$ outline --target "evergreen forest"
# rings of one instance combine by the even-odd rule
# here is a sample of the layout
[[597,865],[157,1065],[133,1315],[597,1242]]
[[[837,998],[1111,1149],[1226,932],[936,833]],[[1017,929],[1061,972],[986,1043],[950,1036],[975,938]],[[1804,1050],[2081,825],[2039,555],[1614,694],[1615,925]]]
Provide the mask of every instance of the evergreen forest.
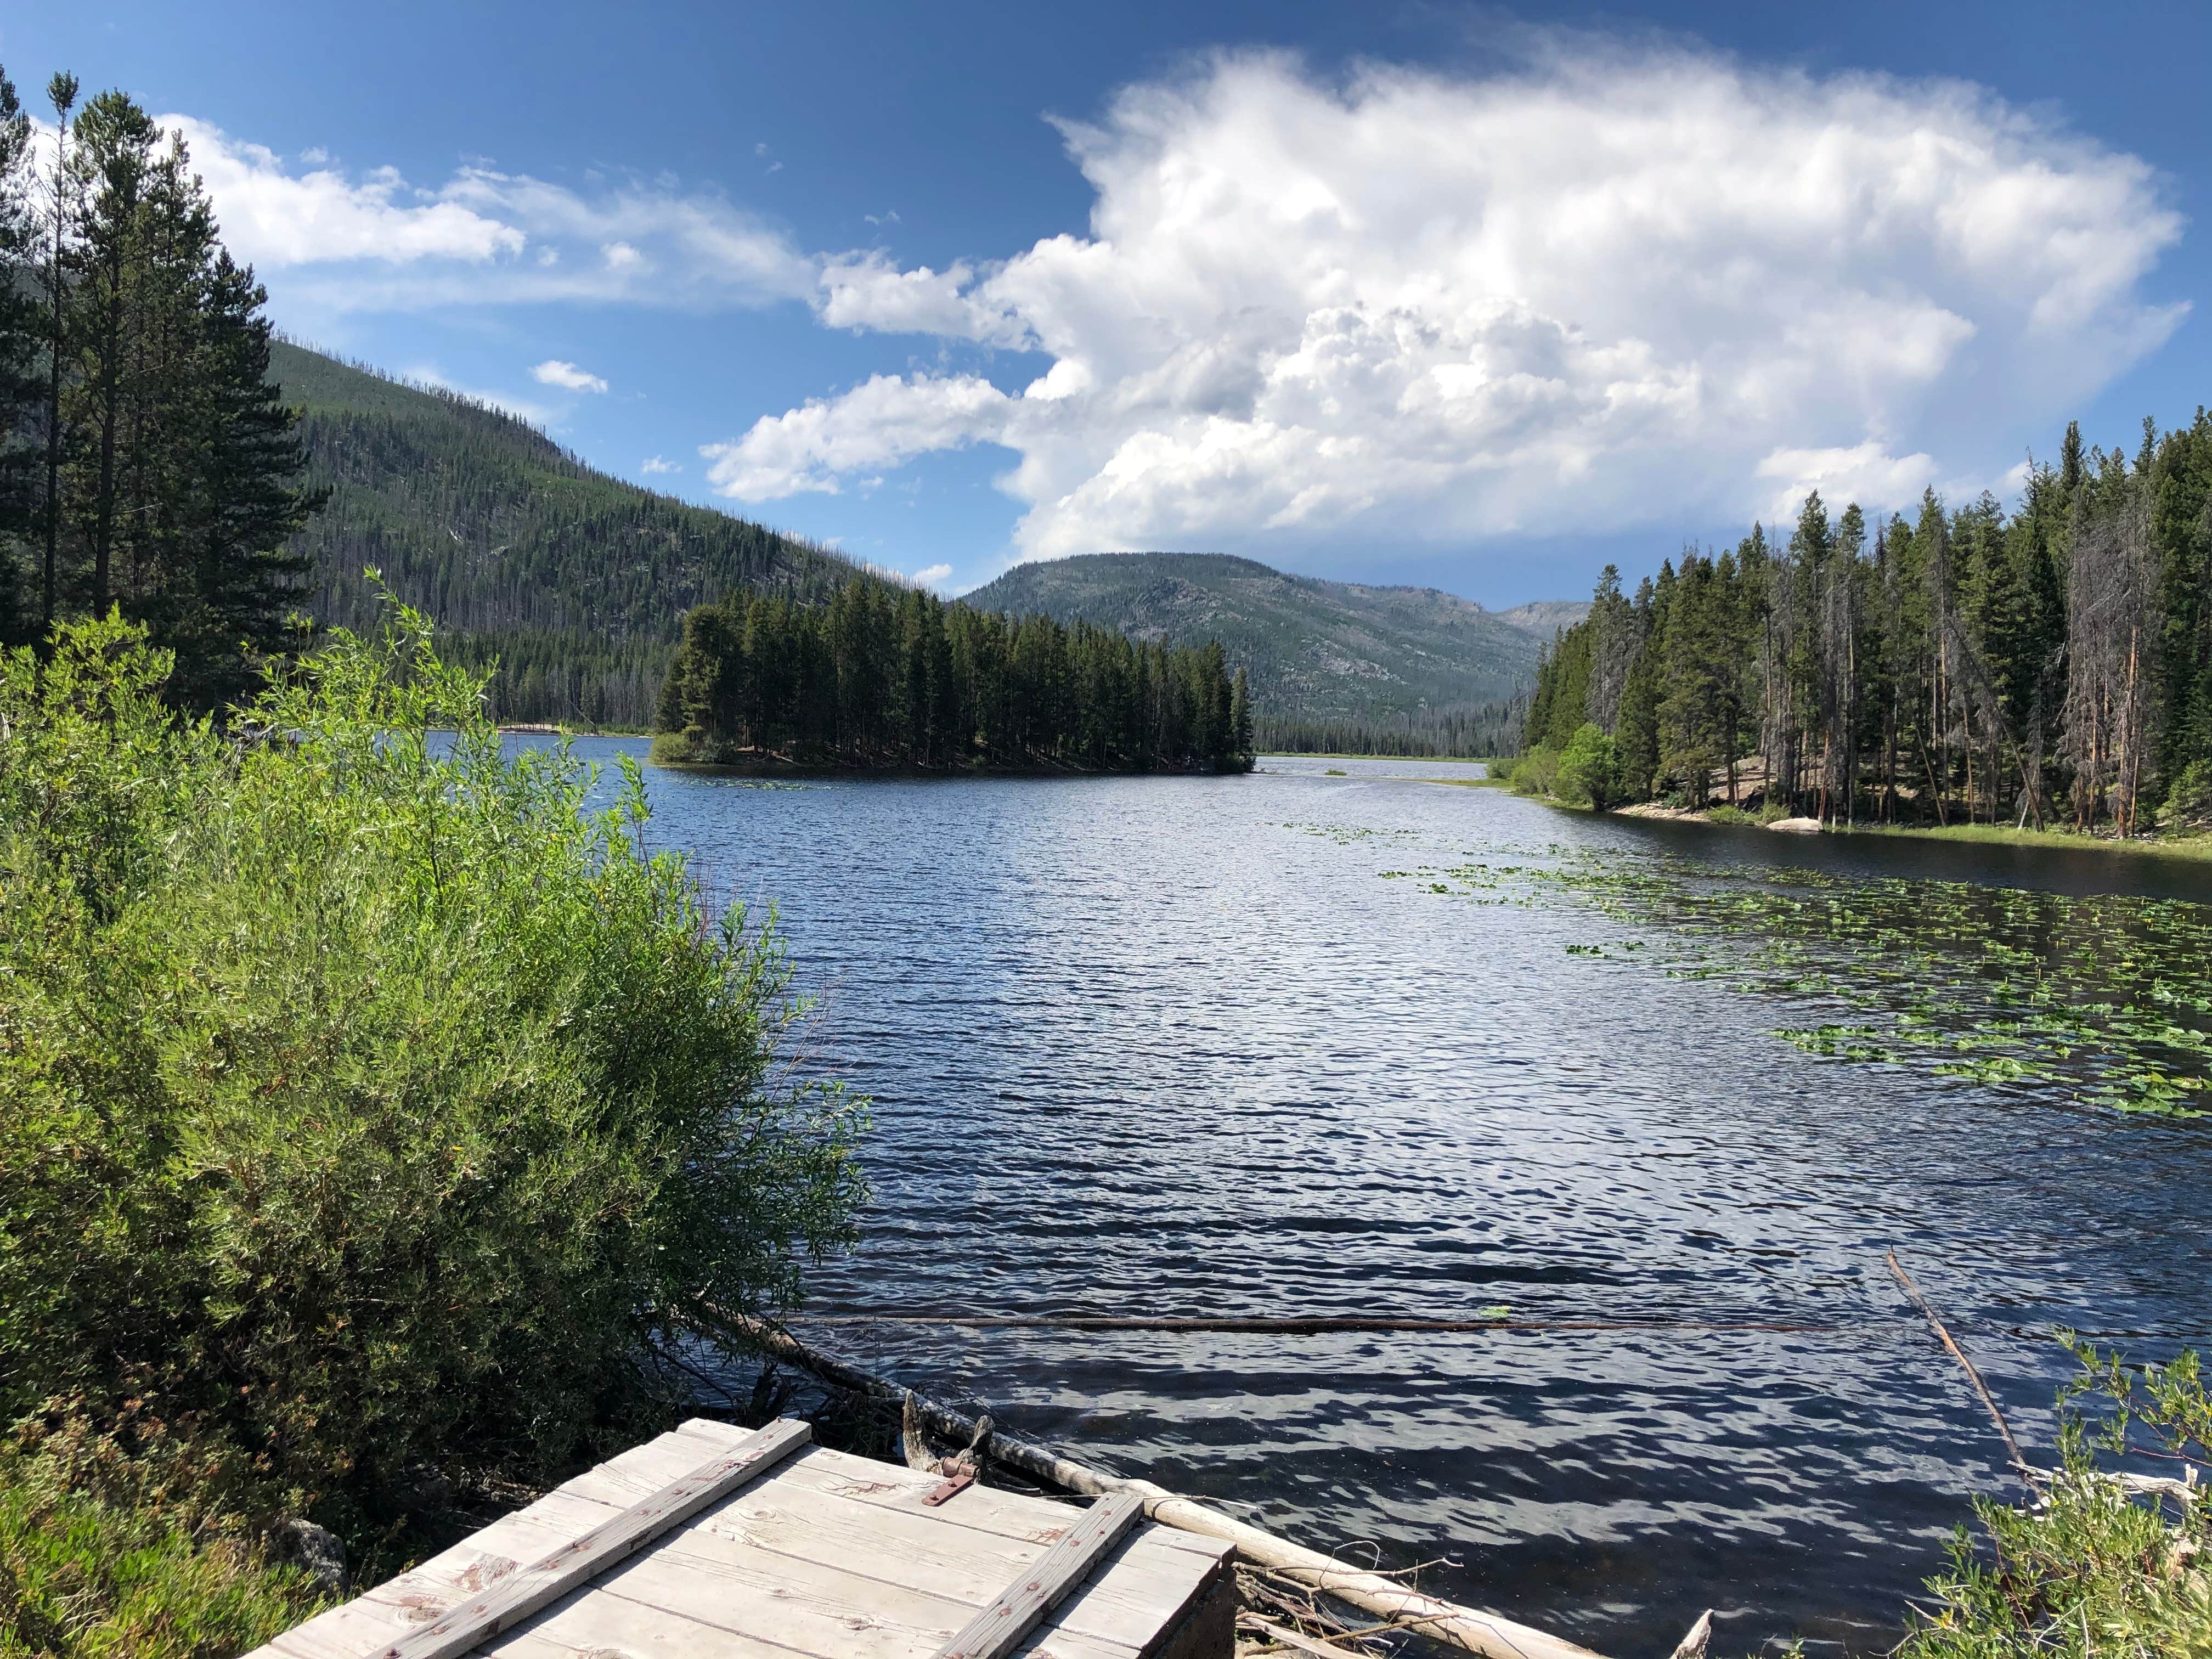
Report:
[[1396,719],[1320,720],[1262,713],[1256,719],[1257,740],[1261,752],[1276,753],[1421,757],[1488,757],[1513,752],[1526,721],[1526,692],[1517,696],[1468,708],[1407,711]]
[[203,708],[231,702],[255,681],[254,662],[291,638],[307,565],[289,541],[319,502],[303,484],[296,421],[267,378],[271,341],[262,288],[222,247],[211,205],[183,145],[127,96],[110,90],[81,102],[76,77],[57,73],[46,88],[58,138],[43,158],[34,154],[31,119],[14,85],[0,74],[0,645],[46,639],[59,619],[118,608],[174,657],[172,696]]
[[713,763],[787,763],[858,768],[1249,771],[1254,761],[1253,725],[1245,672],[1230,677],[1220,644],[1170,648],[1080,622],[1066,626],[1044,615],[1014,618],[866,576],[842,585],[826,605],[808,608],[783,597],[740,593],[691,611],[660,702],[655,759]]
[[1955,507],[1928,491],[1916,513],[1869,524],[1856,503],[1835,514],[1814,492],[1784,540],[1758,526],[1732,550],[1686,551],[1629,593],[1608,566],[1586,620],[1560,633],[1546,653],[1527,712],[1525,776],[1567,779],[1566,793],[1601,807],[1662,797],[1692,808],[1721,800],[1843,824],[2000,824],[2136,833],[2212,817],[2212,419],[2201,411],[2189,427],[2161,433],[2148,421],[2135,452],[2084,447],[2077,422],[2066,430],[2057,465],[2032,464],[2022,496],[2009,510],[1990,493]]

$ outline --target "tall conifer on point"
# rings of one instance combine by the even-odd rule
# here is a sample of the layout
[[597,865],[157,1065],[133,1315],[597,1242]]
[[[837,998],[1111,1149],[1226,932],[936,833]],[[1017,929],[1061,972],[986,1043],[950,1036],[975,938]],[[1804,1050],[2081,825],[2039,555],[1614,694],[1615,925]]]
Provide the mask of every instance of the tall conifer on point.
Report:
[[47,311],[48,384],[45,415],[46,458],[44,507],[44,550],[42,596],[42,629],[50,632],[57,616],[58,546],[62,516],[60,472],[63,433],[61,408],[64,368],[68,346],[64,256],[71,228],[73,194],[68,155],[71,114],[80,87],[76,76],[58,71],[51,77],[47,91],[56,119],[56,148],[48,196],[48,239],[43,275]]

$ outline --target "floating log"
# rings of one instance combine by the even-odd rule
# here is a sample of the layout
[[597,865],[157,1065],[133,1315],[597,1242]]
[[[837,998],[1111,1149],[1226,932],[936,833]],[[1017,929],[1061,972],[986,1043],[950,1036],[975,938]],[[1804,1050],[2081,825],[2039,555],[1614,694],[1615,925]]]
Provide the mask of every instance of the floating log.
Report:
[[[1491,1613],[1418,1594],[1386,1575],[1351,1568],[1321,1553],[1286,1540],[1147,1481],[1109,1475],[1002,1432],[993,1432],[981,1443],[978,1451],[1041,1482],[1090,1497],[1127,1491],[1140,1495],[1149,1518],[1176,1529],[1229,1542],[1244,1557],[1311,1589],[1316,1589],[1410,1630],[1487,1659],[1600,1659],[1591,1650]],[[701,1308],[702,1318],[769,1353],[846,1389],[903,1404],[909,1400],[924,1424],[950,1438],[973,1438],[978,1431],[975,1420],[830,1356],[773,1324],[746,1315]]]
[[811,1316],[813,1322],[839,1324],[898,1322],[975,1329],[1023,1328],[1180,1334],[1255,1334],[1288,1335],[1349,1334],[1468,1334],[1501,1331],[1784,1333],[1845,1334],[1845,1328],[1834,1325],[1781,1322],[1723,1322],[1384,1318],[1350,1316],[1232,1317],[979,1314],[958,1311],[865,1310]]

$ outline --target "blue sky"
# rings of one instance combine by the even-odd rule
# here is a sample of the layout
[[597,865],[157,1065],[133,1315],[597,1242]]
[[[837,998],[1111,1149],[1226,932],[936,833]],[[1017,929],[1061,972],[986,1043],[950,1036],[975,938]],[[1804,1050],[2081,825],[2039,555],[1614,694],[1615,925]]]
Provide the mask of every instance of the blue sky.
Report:
[[1454,4],[659,7],[161,7],[84,3],[0,19],[0,58],[31,100],[58,66],[182,121],[235,248],[257,262],[283,326],[343,353],[503,401],[611,471],[808,535],[957,592],[1022,558],[1125,547],[1226,549],[1316,575],[1433,583],[1494,605],[1581,593],[1607,558],[1637,574],[1686,540],[1731,538],[1813,486],[1876,507],[2012,485],[2028,448],[2049,454],[2069,414],[2097,441],[2132,445],[2142,416],[2184,422],[2206,395],[2203,82],[2212,65],[2212,8],[1894,4],[1515,9]]

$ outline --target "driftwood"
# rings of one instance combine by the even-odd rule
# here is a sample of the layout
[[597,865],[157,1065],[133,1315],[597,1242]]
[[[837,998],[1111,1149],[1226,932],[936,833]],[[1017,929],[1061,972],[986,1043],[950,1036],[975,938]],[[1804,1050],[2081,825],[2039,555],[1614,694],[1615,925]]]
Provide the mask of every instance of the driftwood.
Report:
[[915,1413],[925,1425],[948,1437],[969,1439],[979,1453],[1044,1483],[1089,1497],[1129,1491],[1142,1498],[1146,1516],[1158,1523],[1231,1542],[1243,1556],[1305,1588],[1321,1592],[1435,1640],[1490,1659],[1600,1659],[1589,1649],[1495,1614],[1419,1594],[1383,1574],[1351,1568],[1316,1551],[1296,1545],[1148,1481],[1115,1477],[1001,1432],[982,1433],[974,1420],[822,1352],[777,1327],[750,1316],[702,1308],[702,1321],[842,1388],[889,1401],[912,1399]]
[[1995,1400],[1973,1364],[1951,1335],[1893,1251],[1886,1252],[1890,1270],[1923,1314],[1942,1343],[1960,1365],[1994,1421],[2014,1468],[2032,1490],[2037,1486],[2038,1473],[2027,1462]]
[[1336,1645],[1262,1618],[1249,1613],[1238,1615],[1238,1627],[1256,1632],[1274,1646],[1290,1648],[1318,1659],[1367,1659],[1356,1650]]
[[1703,1659],[1709,1646],[1711,1634],[1713,1613],[1708,1608],[1696,1621],[1674,1651],[1671,1659]]

